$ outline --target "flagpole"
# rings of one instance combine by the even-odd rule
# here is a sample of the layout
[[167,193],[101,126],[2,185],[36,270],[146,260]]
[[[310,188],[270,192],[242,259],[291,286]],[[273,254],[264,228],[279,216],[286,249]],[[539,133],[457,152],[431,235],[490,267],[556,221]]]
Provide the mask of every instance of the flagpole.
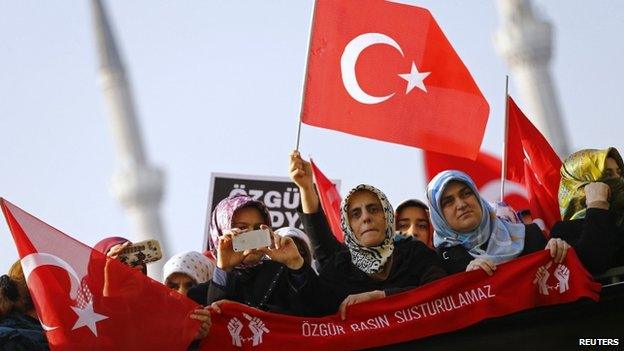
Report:
[[502,155],[501,176],[501,185],[500,202],[504,201],[504,192],[505,184],[507,173],[507,151],[508,127],[508,87],[509,77],[510,76],[506,75],[505,88],[505,99],[504,126],[504,130],[503,151]]
[[312,29],[314,22],[314,18],[316,10],[317,5],[317,1],[315,0],[313,6],[312,13],[310,17],[309,30],[309,39],[307,49],[307,53],[304,71],[304,73],[301,94],[301,99],[299,119],[298,126],[295,150],[299,151],[302,120],[303,109],[305,93],[307,82],[307,75],[310,50],[312,39]]

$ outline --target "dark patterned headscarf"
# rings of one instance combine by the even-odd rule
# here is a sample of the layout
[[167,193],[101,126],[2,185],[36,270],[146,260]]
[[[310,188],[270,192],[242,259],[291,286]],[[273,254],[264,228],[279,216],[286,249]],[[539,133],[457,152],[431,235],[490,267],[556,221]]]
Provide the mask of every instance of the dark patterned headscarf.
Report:
[[[394,249],[394,212],[390,203],[383,192],[372,186],[364,184],[360,184],[351,190],[344,199],[341,205],[341,226],[344,233],[345,243],[350,250],[352,263],[361,270],[368,274],[374,274],[381,271],[392,254]],[[380,245],[372,247],[366,247],[360,244],[350,226],[348,216],[348,206],[350,198],[354,193],[364,190],[369,191],[378,197],[385,215],[386,225],[386,236],[384,240]]]
[[264,224],[271,227],[271,220],[269,212],[265,205],[261,202],[253,199],[246,195],[235,195],[224,199],[216,206],[212,213],[210,226],[209,230],[210,234],[210,238],[208,243],[209,249],[213,254],[216,259],[217,255],[219,242],[218,238],[225,232],[232,229],[232,222],[235,212],[243,208],[252,207],[258,209],[264,220]]

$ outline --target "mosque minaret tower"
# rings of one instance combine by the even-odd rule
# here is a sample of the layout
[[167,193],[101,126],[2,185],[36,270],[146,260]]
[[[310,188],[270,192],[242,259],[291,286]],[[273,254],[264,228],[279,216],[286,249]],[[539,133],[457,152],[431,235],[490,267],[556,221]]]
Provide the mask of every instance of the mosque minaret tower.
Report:
[[[164,180],[164,171],[150,163],[142,138],[129,82],[103,5],[100,0],[91,0],[100,65],[99,70],[101,87],[103,91],[108,109],[109,119],[114,141],[117,159],[116,171],[112,178],[112,187],[114,194],[123,206],[132,227],[131,240],[136,241],[158,239],[164,252],[168,247],[160,213],[160,204],[163,196]],[[158,262],[148,265],[149,276],[160,280],[164,258]]]
[[505,60],[511,72],[510,80],[517,86],[521,99],[524,104],[524,111],[527,116],[548,140],[560,157],[567,157],[569,150],[567,138],[566,127],[562,119],[557,95],[550,70],[550,61],[552,56],[553,30],[551,23],[535,15],[530,0],[497,0],[499,15],[502,21],[502,26],[495,35],[494,40],[497,50]]

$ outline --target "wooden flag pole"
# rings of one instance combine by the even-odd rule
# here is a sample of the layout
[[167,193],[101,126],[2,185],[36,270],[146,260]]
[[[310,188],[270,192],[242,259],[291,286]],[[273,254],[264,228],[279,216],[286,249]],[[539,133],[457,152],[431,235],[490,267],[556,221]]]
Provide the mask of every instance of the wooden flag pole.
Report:
[[309,62],[310,50],[312,39],[312,33],[314,22],[314,18],[316,10],[317,4],[316,0],[315,0],[313,5],[312,12],[309,25],[309,39],[307,49],[307,53],[304,71],[303,81],[301,95],[301,99],[300,112],[298,126],[295,151],[299,151],[301,131],[302,119],[303,110],[305,94],[307,82],[308,62]]
[[506,75],[505,90],[505,98],[504,127],[504,131],[503,150],[502,154],[501,175],[501,183],[500,202],[504,201],[504,194],[505,184],[507,173],[507,155],[508,123],[508,87],[509,77],[510,76]]

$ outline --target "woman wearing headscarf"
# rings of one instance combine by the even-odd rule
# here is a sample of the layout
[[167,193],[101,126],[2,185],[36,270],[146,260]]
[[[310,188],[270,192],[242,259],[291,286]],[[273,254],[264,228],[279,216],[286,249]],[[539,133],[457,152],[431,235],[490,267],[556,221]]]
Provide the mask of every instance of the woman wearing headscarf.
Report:
[[290,174],[292,179],[300,188],[302,199],[302,219],[305,229],[313,244],[318,260],[323,260],[319,276],[319,287],[314,288],[310,283],[306,289],[308,300],[317,302],[322,305],[326,314],[332,313],[339,309],[344,320],[347,307],[351,305],[381,298],[417,287],[447,275],[434,252],[419,240],[406,240],[395,242],[394,211],[385,195],[378,189],[369,185],[361,184],[352,189],[344,199],[341,205],[341,227],[344,237],[344,245],[340,244],[331,233],[324,214],[318,203],[311,180],[312,175],[309,163],[301,159],[296,151],[291,156]]
[[611,267],[624,265],[624,179],[622,175],[624,164],[618,151],[614,147],[603,150],[589,149],[579,151],[569,156],[564,162],[561,169],[561,181],[559,191],[559,204],[563,221],[556,223],[551,230],[552,237],[559,237],[569,241],[576,251],[580,259],[591,273],[598,274]]
[[[93,298],[92,291],[102,291],[102,296],[107,297],[123,295],[124,296],[138,296],[142,292],[136,288],[137,284],[134,281],[131,276],[111,274],[110,267],[112,260],[116,260],[122,251],[132,243],[126,238],[117,236],[113,236],[102,239],[94,245],[88,269],[88,275],[82,279],[79,297],[78,295],[79,303],[85,303]],[[134,270],[142,274],[147,275],[147,270],[145,264],[139,264],[134,266],[129,266]],[[100,254],[106,255],[104,257]]]
[[270,230],[270,215],[264,204],[245,195],[236,195],[222,200],[213,211],[211,220],[209,246],[217,261],[212,280],[208,283],[200,284],[189,291],[189,296],[201,296],[196,301],[204,305],[210,304],[219,312],[219,304],[226,300],[236,301],[262,310],[281,313],[300,315],[314,314],[300,299],[299,290],[310,278],[316,278],[316,275],[310,266],[305,264],[293,240],[288,237],[281,237],[271,231],[274,244],[269,248],[263,248],[238,252],[233,251],[232,243],[233,237],[247,231],[261,229]]
[[[331,233],[327,219],[320,207],[319,198],[314,185],[311,164],[302,158],[297,150],[290,153],[290,163],[289,170],[292,181],[298,186],[301,200],[301,216],[302,222],[307,231],[324,234],[310,237],[312,246],[319,269],[338,251],[348,249],[332,235],[326,235]],[[395,211],[395,241],[410,240],[416,239],[426,244],[429,248],[433,248],[432,242],[433,232],[430,222],[428,205],[417,199],[408,199],[399,204]]]
[[427,196],[430,204],[431,216],[434,229],[434,245],[445,264],[446,269],[451,273],[482,269],[489,275],[493,275],[497,265],[513,259],[545,248],[549,250],[555,262],[560,263],[565,258],[569,245],[561,239],[552,239],[547,242],[539,227],[534,224],[526,225],[519,223],[512,223],[497,217],[494,209],[479,194],[475,184],[469,176],[461,171],[449,170],[440,173],[431,180],[427,189]]
[[[103,239],[94,245],[94,250],[98,251],[102,253],[108,257],[113,259],[117,259],[124,249],[132,245],[132,242],[125,238],[116,236],[112,236]],[[147,275],[147,268],[144,263],[138,262],[136,265],[127,265],[139,271],[145,275]]]
[[38,319],[33,302],[30,295],[20,261],[16,261],[11,267],[8,274],[0,276],[0,350],[10,351],[15,350],[48,350],[48,343],[46,339],[44,331]]
[[171,289],[176,291],[181,294],[186,296],[190,288],[196,285],[209,281],[212,277],[215,265],[209,258],[195,251],[189,251],[172,256],[163,267],[163,283]]

